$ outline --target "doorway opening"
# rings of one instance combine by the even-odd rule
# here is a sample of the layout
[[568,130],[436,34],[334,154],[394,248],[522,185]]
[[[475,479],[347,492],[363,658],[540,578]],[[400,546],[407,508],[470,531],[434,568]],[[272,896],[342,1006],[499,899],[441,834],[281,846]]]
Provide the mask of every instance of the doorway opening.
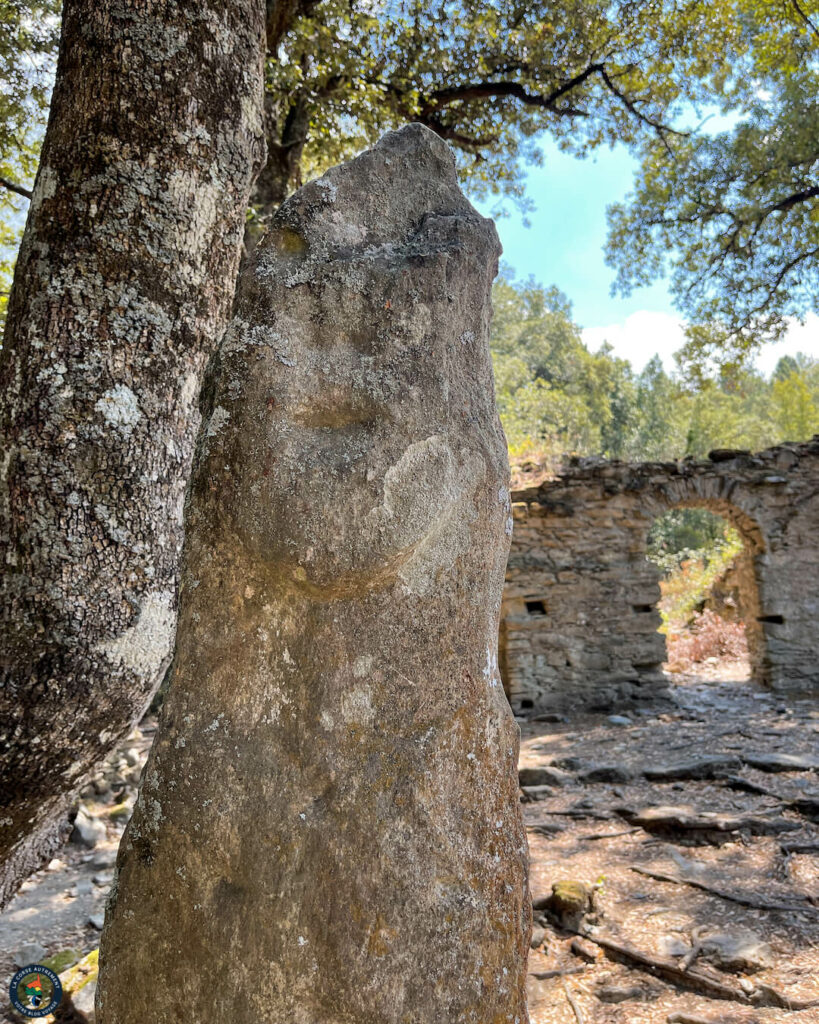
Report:
[[662,621],[660,628],[666,639],[666,660],[662,669],[679,683],[692,678],[717,682],[742,682],[758,677],[762,651],[762,636],[758,621],[759,600],[752,545],[735,523],[705,507],[672,508],[655,519],[648,535],[647,554],[660,573],[661,599],[658,606]]

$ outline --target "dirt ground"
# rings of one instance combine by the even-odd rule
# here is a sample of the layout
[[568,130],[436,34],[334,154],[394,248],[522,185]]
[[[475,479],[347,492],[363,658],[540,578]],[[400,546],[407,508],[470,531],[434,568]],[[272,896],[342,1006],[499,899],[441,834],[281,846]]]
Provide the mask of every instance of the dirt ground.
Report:
[[[819,715],[815,701],[784,700],[755,690],[746,682],[676,676],[672,704],[655,712],[623,713],[632,724],[616,724],[603,715],[578,715],[559,722],[529,722],[522,725],[521,769],[551,766],[556,779],[546,788],[525,789],[531,798],[524,806],[531,853],[531,886],[535,907],[560,880],[580,881],[593,888],[594,910],[578,921],[559,920],[627,950],[627,955],[581,940],[559,925],[554,913],[535,914],[544,928],[544,945],[531,953],[528,984],[532,1024],[679,1024],[819,1023],[819,814]],[[633,952],[646,955],[658,965],[636,963]],[[523,771],[522,781],[538,781]]]
[[[532,1024],[819,1024],[819,782],[819,713],[814,702],[787,700],[756,691],[742,678],[741,666],[708,666],[700,678],[674,677],[673,702],[639,713],[624,711],[619,723],[604,715],[572,715],[567,720],[522,722],[521,766],[527,784],[526,769],[548,769],[549,782],[524,786],[524,810],[531,850],[531,890],[538,908],[558,881],[583,882],[593,893],[593,909],[571,920],[547,908],[534,911],[541,945],[530,954],[528,986]],[[4,990],[14,969],[14,953],[36,942],[50,955],[72,948],[78,956],[95,948],[117,847],[155,727],[150,718],[112,756],[82,801],[89,818],[103,825],[92,847],[70,842],[48,868],[34,875],[0,917],[0,969]],[[568,925],[629,952],[625,956],[566,930]],[[660,966],[635,963],[635,952]],[[663,875],[673,881],[653,879],[635,869]],[[777,904],[788,909],[744,904]],[[816,999],[817,1006],[795,1009]]]

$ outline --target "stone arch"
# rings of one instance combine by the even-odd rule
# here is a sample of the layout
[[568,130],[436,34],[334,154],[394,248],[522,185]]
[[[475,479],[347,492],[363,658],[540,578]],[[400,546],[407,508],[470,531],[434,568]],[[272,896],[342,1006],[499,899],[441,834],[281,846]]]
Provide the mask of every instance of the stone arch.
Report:
[[819,692],[819,653],[815,625],[819,612],[816,582],[819,570],[819,435],[809,443],[783,445],[758,453],[719,450],[703,462],[628,463],[598,459],[568,459],[555,476],[512,490],[514,529],[502,609],[501,670],[507,694],[515,711],[593,710],[650,700],[664,691],[665,642],[658,629],[659,573],[646,557],[647,533],[654,518],[673,508],[703,506],[734,524],[745,543],[745,619],[755,679],[778,692]]

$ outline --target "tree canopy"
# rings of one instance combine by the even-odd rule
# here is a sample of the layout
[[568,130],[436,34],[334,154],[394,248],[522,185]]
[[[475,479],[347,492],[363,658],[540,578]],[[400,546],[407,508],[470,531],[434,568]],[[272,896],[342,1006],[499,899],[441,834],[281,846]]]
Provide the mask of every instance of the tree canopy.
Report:
[[270,173],[278,179],[263,181],[256,197],[257,212],[264,217],[289,188],[347,156],[388,129],[411,120],[424,123],[455,147],[463,176],[475,195],[491,193],[523,201],[523,165],[542,160],[537,138],[547,131],[566,150],[582,156],[598,145],[668,138],[681,104],[711,95],[728,73],[726,40],[742,37],[724,17],[720,6],[698,0],[586,0],[572,3],[469,0],[387,0],[378,6],[362,0],[321,0],[296,18],[268,71]]
[[612,229],[608,249],[609,262],[617,268],[619,291],[626,293],[667,273],[678,307],[692,322],[685,355],[699,366],[710,360],[737,365],[764,340],[781,338],[790,320],[819,310],[819,100],[819,2],[812,0],[737,0],[720,6],[731,8],[744,40],[744,57],[724,84],[720,99],[722,110],[735,121],[729,129],[711,135],[706,127],[687,135],[664,135],[661,144],[649,138],[644,143],[641,169],[633,195],[610,211]]
[[[819,308],[816,285],[819,250],[819,141],[819,0],[540,0],[535,4],[512,0],[268,0],[267,130],[269,162],[257,181],[249,222],[249,237],[264,230],[266,221],[293,188],[374,141],[382,133],[410,120],[422,121],[454,146],[463,180],[473,195],[528,205],[524,190],[525,167],[542,161],[541,139],[548,134],[565,150],[581,157],[602,145],[625,143],[640,155],[641,169],[632,195],[612,209],[608,256],[623,294],[667,273],[678,306],[691,324],[685,356],[694,367],[711,361],[736,365],[764,339],[781,336],[790,318]],[[8,84],[0,109],[0,239],[8,273],[42,134],[59,6],[57,0],[3,0],[0,71]],[[688,129],[697,112],[717,108],[733,126],[719,133]]]
[[14,260],[19,243],[46,122],[59,30],[58,14],[60,6],[58,0],[3,0],[0,4],[0,80],[4,84],[0,94],[0,330],[9,292]]

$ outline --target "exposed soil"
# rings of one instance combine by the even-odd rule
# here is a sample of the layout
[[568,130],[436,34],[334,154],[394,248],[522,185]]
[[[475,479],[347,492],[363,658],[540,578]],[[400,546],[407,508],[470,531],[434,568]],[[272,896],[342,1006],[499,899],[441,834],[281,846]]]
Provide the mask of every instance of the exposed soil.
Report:
[[[705,947],[690,963],[688,981],[670,980],[645,967],[616,962],[592,941],[571,949],[575,937],[546,912],[534,912],[545,925],[545,943],[531,954],[528,984],[532,1024],[721,1024],[819,1024],[819,1005],[801,1009],[753,1005],[747,999],[774,1000],[771,991],[797,1005],[819,999],[819,775],[808,767],[819,760],[819,712],[814,701],[783,700],[742,682],[675,675],[672,703],[659,709],[623,713],[633,724],[614,724],[604,715],[577,714],[569,720],[522,723],[521,769],[558,766],[547,788],[525,788],[533,897],[547,897],[555,881],[571,879],[594,887],[595,912],[576,922],[579,929],[680,968],[699,941]],[[105,833],[92,849],[70,842],[51,866],[33,876],[0,917],[0,972],[7,985],[15,950],[34,941],[53,954],[71,947],[83,954],[98,944],[99,932],[89,920],[103,912],[114,856],[155,725],[150,718],[111,757],[82,802],[90,817],[105,824]],[[714,932],[756,943],[763,965],[757,970],[717,963],[706,941]],[[698,977],[748,995],[746,1001],[720,998],[698,990]],[[688,884],[658,880],[636,872],[635,868],[721,890],[718,896]],[[645,779],[662,768],[711,778]],[[776,754],[800,758],[802,770],[780,770],[794,765],[764,758]],[[745,906],[724,894],[752,903],[777,903],[791,910]],[[646,809],[671,805],[675,811],[645,815]]]
[[[532,1024],[625,1024],[787,1022],[795,1024],[819,1023],[819,776],[809,765],[819,765],[819,712],[814,701],[785,700],[755,690],[746,682],[724,682],[676,675],[672,705],[656,712],[626,713],[632,724],[613,724],[603,715],[577,715],[566,721],[522,723],[521,768],[555,765],[568,772],[549,790],[533,789],[524,809],[530,843],[532,897],[548,896],[555,881],[569,879],[595,885],[596,915],[586,915],[579,927],[680,969],[699,941],[706,946],[676,981],[648,969],[610,959],[598,945],[586,944],[592,963],[570,950],[574,936],[545,914],[545,944],[530,955],[529,993]],[[761,965],[720,963],[708,949],[708,937],[715,933],[757,944]],[[717,998],[704,992],[693,976],[699,974],[723,988],[737,990],[744,999]],[[714,776],[650,781],[642,773],[670,767],[670,774]],[[720,890],[721,896],[681,882],[658,880],[636,872],[636,868]],[[750,1004],[760,1002],[817,1003],[799,1010]],[[792,909],[753,907],[728,899],[728,895],[752,903],[776,903]],[[791,755],[804,770],[779,770],[792,765],[769,754]],[[645,815],[646,809],[671,805],[676,810]],[[583,781],[587,772],[610,781]]]

